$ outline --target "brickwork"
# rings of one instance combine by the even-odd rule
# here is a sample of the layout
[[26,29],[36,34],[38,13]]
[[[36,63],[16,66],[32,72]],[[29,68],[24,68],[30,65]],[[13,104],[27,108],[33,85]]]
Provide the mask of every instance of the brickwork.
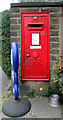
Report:
[[[33,7],[27,8],[29,7],[24,8],[23,6],[23,8],[17,7],[13,8],[11,8],[10,11],[11,11],[10,14],[10,22],[11,38],[11,44],[14,40],[15,41],[18,43],[20,58],[19,74],[20,76],[19,79],[20,77],[19,81],[20,79],[21,81],[21,76],[20,72],[21,74],[21,12],[41,12],[39,11],[44,12],[50,12],[50,48],[51,64],[55,62],[56,58],[55,60],[55,56],[56,56],[61,53],[61,49],[60,51],[61,45],[61,25],[62,27],[61,22],[62,19],[63,21],[62,15],[62,11],[63,9],[60,7]],[[22,84],[30,86],[31,90],[32,88],[39,89],[40,86],[45,86],[44,89],[47,89],[47,84],[48,86],[49,82],[25,82]],[[19,84],[21,84],[20,81],[19,82]]]

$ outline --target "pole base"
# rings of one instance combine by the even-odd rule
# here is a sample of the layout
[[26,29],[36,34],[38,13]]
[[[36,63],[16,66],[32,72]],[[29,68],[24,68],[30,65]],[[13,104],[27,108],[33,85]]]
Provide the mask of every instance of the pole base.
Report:
[[6,116],[13,117],[19,117],[23,116],[29,112],[31,108],[31,104],[29,100],[26,98],[20,97],[22,98],[18,98],[18,100],[14,100],[14,98],[10,98],[4,103],[2,107],[2,111]]

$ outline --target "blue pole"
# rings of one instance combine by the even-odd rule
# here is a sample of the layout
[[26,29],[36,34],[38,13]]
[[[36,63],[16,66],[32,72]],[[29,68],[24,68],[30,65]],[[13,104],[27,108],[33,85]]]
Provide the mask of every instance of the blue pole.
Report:
[[13,67],[14,75],[13,73],[14,76],[14,94],[15,100],[18,100],[18,73],[19,61],[19,57],[18,46],[16,42],[13,42],[12,45],[12,62],[13,64],[12,63]]

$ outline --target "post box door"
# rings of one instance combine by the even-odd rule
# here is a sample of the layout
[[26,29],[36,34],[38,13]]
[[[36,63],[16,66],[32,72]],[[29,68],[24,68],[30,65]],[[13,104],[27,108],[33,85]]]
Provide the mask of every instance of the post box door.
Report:
[[22,64],[21,68],[22,66],[22,80],[38,80],[38,81],[40,80],[45,81],[43,80],[48,81],[49,81],[50,77],[50,56],[49,58],[50,54],[50,14],[48,13],[21,13],[21,38],[22,42],[21,40],[22,45],[21,43],[22,57],[22,61],[21,66]]

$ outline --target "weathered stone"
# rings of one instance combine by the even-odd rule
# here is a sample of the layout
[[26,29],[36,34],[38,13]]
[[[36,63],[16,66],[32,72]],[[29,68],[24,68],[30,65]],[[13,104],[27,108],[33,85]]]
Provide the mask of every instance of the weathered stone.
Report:
[[18,24],[22,25],[21,24],[21,19],[22,18],[18,19]]
[[[63,17],[62,15],[61,22],[61,26],[62,24],[61,29],[61,54],[63,54]],[[63,9],[62,7],[62,11],[63,13]]]
[[52,24],[59,24],[60,22],[59,17],[58,19],[54,18],[56,19],[51,19]]
[[50,36],[50,41],[53,42],[59,42],[59,37],[55,36]]
[[56,59],[57,55],[56,57],[51,55],[51,61],[56,61]]
[[37,82],[33,81],[32,81],[30,85],[30,81],[25,81],[24,83],[22,82],[21,86],[20,84],[20,89],[22,84],[22,89],[21,89],[24,95],[25,90],[27,92],[25,94],[28,92],[32,91],[32,89],[35,89],[36,93],[40,94],[40,87],[43,88],[43,91],[48,89],[49,83],[50,82],[44,82],[40,81],[42,82],[36,81]]
[[10,34],[12,36],[17,36],[17,31],[11,31]]
[[32,7],[28,8],[30,7],[23,8],[25,7],[21,8],[21,12],[35,12],[33,11],[37,12],[38,11],[39,13],[39,7]]
[[52,36],[59,36],[59,31],[51,31],[50,34]]
[[54,49],[56,50],[51,50],[51,54],[59,54],[59,50],[58,50]]
[[60,7],[42,7],[42,11],[46,11],[53,12],[60,12]]
[[11,40],[12,42],[17,41],[15,42],[20,42],[21,41],[21,37],[12,37]]
[[31,0],[21,0],[21,2],[31,2]]
[[21,0],[21,2],[45,2],[45,0]]
[[52,43],[51,46],[53,48],[59,48],[59,43]]
[[61,16],[61,13],[59,12],[50,12],[50,17],[57,17]]
[[21,36],[21,31],[18,31],[18,36]]
[[11,13],[10,16],[12,18],[16,18],[20,17],[20,13]]
[[59,24],[54,25],[56,24],[52,24],[50,27],[50,29],[55,30],[59,29]]
[[13,7],[15,8],[11,8],[10,11],[12,13],[19,13],[19,7]]
[[62,0],[18,0],[21,2],[55,2],[53,1],[58,2],[62,2]]
[[17,24],[17,19],[13,18],[15,19],[10,19],[10,24]]
[[20,26],[16,24],[15,25],[11,25],[10,28],[12,30],[20,30]]

